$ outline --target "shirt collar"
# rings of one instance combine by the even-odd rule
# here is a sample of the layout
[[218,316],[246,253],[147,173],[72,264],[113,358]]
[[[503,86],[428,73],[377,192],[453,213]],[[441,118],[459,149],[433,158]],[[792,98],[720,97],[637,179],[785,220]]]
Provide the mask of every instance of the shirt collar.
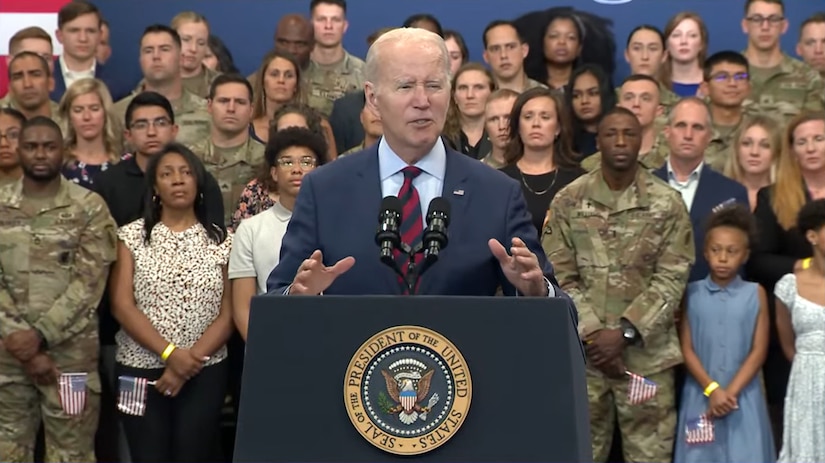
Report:
[[96,60],[94,60],[90,69],[83,71],[73,71],[69,70],[62,55],[60,55],[59,62],[62,74],[72,76],[76,75],[80,75],[84,76],[88,74],[95,75],[96,67]]
[[280,202],[276,202],[270,209],[275,217],[281,222],[287,222],[291,219],[292,211],[286,209]]
[[[414,165],[429,175],[439,180],[443,181],[446,168],[446,150],[440,137],[428,153]],[[404,168],[408,166],[391,148],[384,137],[379,140],[378,148],[379,170],[380,179],[382,182],[392,176],[398,173]]]
[[[702,162],[690,173],[686,182],[679,182],[682,183],[689,183],[693,181],[698,181],[700,178],[702,170],[704,166],[704,162]],[[672,180],[678,182],[673,171],[672,166],[670,159],[668,159],[666,164],[667,168],[667,172],[668,180]]]
[[744,284],[744,281],[739,274],[726,287],[722,287],[713,281],[709,274],[704,280],[705,285],[708,290],[713,293],[714,292],[727,291],[734,290]]

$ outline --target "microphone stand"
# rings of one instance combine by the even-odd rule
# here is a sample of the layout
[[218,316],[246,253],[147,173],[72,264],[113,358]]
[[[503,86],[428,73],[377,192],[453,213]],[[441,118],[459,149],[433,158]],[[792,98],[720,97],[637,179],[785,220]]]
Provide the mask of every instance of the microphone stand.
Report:
[[412,247],[405,243],[399,241],[393,248],[397,250],[408,257],[407,270],[406,275],[403,273],[394,256],[382,256],[381,260],[385,265],[389,266],[404,283],[408,294],[414,295],[421,277],[438,259],[438,254],[427,254],[421,265],[417,265],[415,261],[415,256],[421,253],[426,253],[423,245],[423,241]]

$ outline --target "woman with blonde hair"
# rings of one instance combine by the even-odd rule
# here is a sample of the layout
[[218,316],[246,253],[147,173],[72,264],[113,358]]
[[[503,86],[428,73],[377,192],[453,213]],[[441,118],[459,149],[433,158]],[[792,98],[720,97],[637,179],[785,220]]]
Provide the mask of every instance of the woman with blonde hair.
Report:
[[758,190],[773,184],[776,179],[776,172],[782,147],[782,136],[779,125],[773,118],[763,115],[746,118],[734,140],[734,155],[729,157],[724,169],[725,175],[745,186],[748,192],[750,206],[752,211],[756,208]]
[[675,93],[680,97],[697,96],[699,91],[699,87],[703,80],[703,71],[704,61],[707,55],[709,39],[708,29],[699,15],[691,12],[679,12],[668,21],[664,31],[666,42],[667,58],[660,70],[660,80],[664,86]]
[[63,175],[68,179],[87,188],[91,188],[96,176],[121,160],[123,153],[121,124],[117,120],[112,109],[113,103],[111,95],[105,84],[101,80],[93,78],[84,78],[73,83],[64,94],[59,105],[59,115],[67,123],[64,129],[65,141],[66,161],[63,168]]
[[[761,284],[769,295],[773,295],[775,285],[784,275],[804,269],[813,253],[811,244],[797,228],[797,214],[807,202],[825,198],[825,112],[803,112],[790,121],[785,130],[782,149],[778,163],[775,184],[761,189],[757,196],[757,203],[754,213],[758,225],[759,237],[752,251],[747,268],[748,279]],[[764,369],[764,376],[771,419],[777,442],[781,442],[782,416],[790,364],[783,354],[776,337],[776,329],[772,328],[770,345]]]
[[492,145],[486,135],[484,113],[487,98],[496,88],[492,73],[480,63],[470,62],[461,66],[452,78],[452,96],[443,133],[456,150],[476,159],[483,159],[492,149]]

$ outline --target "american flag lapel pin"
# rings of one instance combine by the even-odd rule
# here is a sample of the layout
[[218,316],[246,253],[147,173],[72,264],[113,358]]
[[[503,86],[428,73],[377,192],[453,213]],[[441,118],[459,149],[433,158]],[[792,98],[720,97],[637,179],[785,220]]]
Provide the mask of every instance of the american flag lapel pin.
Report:
[[464,189],[457,189],[453,191],[453,195],[460,196],[464,196],[465,192]]

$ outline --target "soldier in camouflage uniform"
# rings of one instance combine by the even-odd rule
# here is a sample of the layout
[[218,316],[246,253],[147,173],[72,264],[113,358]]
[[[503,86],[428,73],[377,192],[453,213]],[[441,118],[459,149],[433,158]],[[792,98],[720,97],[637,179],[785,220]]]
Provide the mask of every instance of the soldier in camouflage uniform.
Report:
[[[191,145],[208,137],[210,132],[210,116],[206,109],[206,100],[186,90],[183,85],[180,70],[181,42],[177,32],[165,25],[153,25],[146,28],[141,39],[141,47],[140,63],[144,78],[131,95],[117,102],[112,110],[119,121],[125,121],[125,114],[129,104],[136,94],[145,91],[155,91],[166,97],[172,104],[176,122],[179,128],[176,141],[185,145]],[[128,151],[134,148],[129,146]]]
[[[669,151],[661,128],[665,125],[659,126],[659,117],[663,111],[660,98],[661,85],[653,78],[646,75],[637,74],[627,77],[619,90],[618,106],[628,109],[638,117],[642,128],[641,152],[638,161],[646,169],[652,171],[658,169],[666,163]],[[600,151],[584,159],[581,163],[582,168],[588,171],[597,170],[602,164],[602,155]]]
[[359,89],[363,89],[365,80],[364,75],[365,62],[350,54],[343,48],[342,39],[348,25],[346,18],[346,2],[339,0],[323,0],[312,3],[311,13],[314,30],[315,46],[311,55],[311,60],[304,74],[304,83],[308,93],[308,105],[322,113],[326,119],[330,116],[334,101],[348,92]]
[[171,22],[171,27],[175,29],[182,41],[182,49],[181,70],[183,87],[189,92],[201,98],[207,98],[213,81],[221,72],[207,68],[203,63],[207,51],[210,28],[208,22],[204,16],[192,11],[185,11],[176,15]]
[[[23,127],[19,150],[24,176],[19,182],[0,188],[0,335],[3,341],[0,350],[0,459],[5,462],[34,462],[35,439],[42,418],[46,433],[46,461],[75,462],[95,462],[94,445],[100,401],[100,379],[98,373],[98,334],[97,307],[105,287],[109,265],[115,258],[115,224],[104,201],[97,195],[64,179],[60,173],[63,157],[62,133],[53,121],[41,116],[29,120]],[[85,409],[78,415],[67,415],[61,406],[57,382],[61,373],[87,373]]]
[[735,154],[734,145],[736,134],[744,124],[746,117],[757,114],[757,105],[744,105],[751,92],[748,61],[741,54],[733,51],[722,51],[710,56],[704,63],[704,80],[700,87],[700,92],[707,96],[708,106],[712,117],[713,133],[709,144],[705,152],[705,162],[718,173],[723,173],[729,158]]
[[212,117],[210,137],[195,143],[189,147],[204,163],[206,169],[217,180],[221,190],[224,208],[224,224],[229,225],[237,203],[245,187],[259,172],[264,161],[265,146],[250,137],[248,128],[252,118],[252,88],[249,82],[240,76],[221,75],[213,82],[209,95],[209,112]]
[[746,104],[757,104],[760,110],[770,114],[784,124],[803,110],[818,111],[823,110],[823,92],[825,92],[825,82],[818,72],[801,61],[792,58],[784,54],[780,47],[780,39],[788,27],[783,4],[780,0],[750,0],[747,4],[747,9],[743,24],[748,34],[748,48],[743,52],[750,65],[751,97]]
[[65,122],[60,118],[59,105],[49,99],[49,94],[54,85],[53,79],[47,62],[39,55],[32,52],[24,51],[17,54],[9,63],[9,90],[7,95],[0,100],[0,107],[9,107],[19,110],[27,119],[39,115],[50,118],[56,122],[61,128],[65,127]]
[[[579,334],[584,341],[588,359],[587,378],[593,457],[595,462],[606,462],[617,421],[622,433],[622,443],[625,461],[644,462],[670,462],[676,428],[674,368],[683,361],[673,315],[680,302],[694,257],[692,226],[682,198],[678,193],[638,164],[637,158],[641,141],[641,128],[637,118],[626,109],[618,107],[608,112],[599,125],[598,140],[603,150],[602,167],[577,179],[558,193],[551,204],[548,221],[543,231],[542,244],[549,260],[553,263],[560,286],[571,296],[579,311]],[[628,378],[626,371],[641,375],[658,384],[658,394],[641,404],[631,404],[628,398]]]

